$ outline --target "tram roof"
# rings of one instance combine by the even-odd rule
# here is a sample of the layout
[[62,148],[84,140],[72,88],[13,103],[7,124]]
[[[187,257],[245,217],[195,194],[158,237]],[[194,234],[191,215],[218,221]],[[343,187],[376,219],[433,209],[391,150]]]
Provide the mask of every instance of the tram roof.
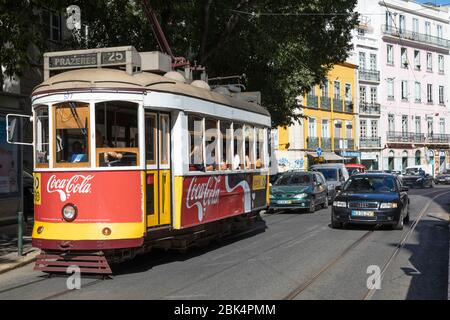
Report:
[[173,80],[156,74],[145,72],[139,72],[131,75],[122,70],[99,68],[92,68],[68,71],[52,76],[39,85],[34,88],[32,95],[37,95],[67,90],[82,91],[85,89],[109,90],[108,89],[118,90],[155,91],[183,95],[208,101],[269,116],[271,114],[263,107],[256,104],[241,100],[208,90]]

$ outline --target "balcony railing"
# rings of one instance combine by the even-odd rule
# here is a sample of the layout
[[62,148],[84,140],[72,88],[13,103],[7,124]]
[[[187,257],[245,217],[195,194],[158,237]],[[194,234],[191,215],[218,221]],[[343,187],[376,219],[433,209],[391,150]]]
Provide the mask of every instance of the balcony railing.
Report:
[[387,140],[388,142],[409,143],[425,143],[426,139],[424,134],[419,133],[405,132],[397,132],[389,131],[387,134]]
[[321,148],[325,150],[331,150],[332,148],[332,142],[331,138],[322,138],[321,141]]
[[331,98],[329,97],[323,96],[321,97],[320,98],[320,108],[324,110],[331,110]]
[[374,70],[364,69],[360,69],[359,72],[359,80],[376,82],[380,82],[380,71]]
[[381,148],[381,138],[379,137],[361,137],[360,140],[360,148]]
[[[346,138],[334,138],[334,150],[346,149],[347,150],[354,150],[355,146],[354,139]],[[342,140],[342,144],[341,142]]]
[[428,44],[448,49],[450,44],[448,40],[441,38],[421,33],[411,31],[407,30],[400,30],[391,26],[382,25],[382,30],[383,34],[396,37],[400,37],[400,38],[419,42]]
[[307,149],[312,150],[314,150],[318,148],[319,146],[319,138],[317,137],[308,137],[307,140]]
[[361,114],[376,115],[380,115],[380,104],[378,103],[372,103],[364,102],[360,102],[360,108],[359,113]]
[[345,112],[352,113],[354,112],[354,105],[352,101],[345,101]]
[[426,143],[446,144],[450,143],[450,135],[448,134],[433,134],[431,135],[427,135]]
[[307,98],[307,105],[308,107],[317,109],[318,107],[318,96],[314,95],[308,95]]
[[342,99],[334,98],[333,101],[333,111],[338,112],[342,112],[343,110],[343,103]]

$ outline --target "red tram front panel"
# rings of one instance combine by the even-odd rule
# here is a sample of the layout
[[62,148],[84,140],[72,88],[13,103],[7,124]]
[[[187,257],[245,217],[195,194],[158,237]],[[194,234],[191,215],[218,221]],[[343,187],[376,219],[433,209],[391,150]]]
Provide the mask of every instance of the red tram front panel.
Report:
[[[35,227],[33,233],[33,242],[43,244],[37,239],[48,240],[99,240],[142,239],[145,231],[142,208],[141,171],[114,171],[104,172],[98,171],[96,172],[45,172],[35,173]],[[62,210],[65,205],[72,205],[76,207],[76,218],[70,223],[63,218]],[[106,227],[109,231],[105,232]]]

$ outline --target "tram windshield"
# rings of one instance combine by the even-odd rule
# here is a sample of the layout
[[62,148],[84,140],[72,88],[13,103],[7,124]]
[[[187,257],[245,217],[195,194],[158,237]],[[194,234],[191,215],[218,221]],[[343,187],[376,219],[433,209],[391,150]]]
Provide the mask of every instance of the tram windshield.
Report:
[[55,142],[55,158],[57,166],[78,166],[83,164],[86,165],[89,161],[89,104],[75,101],[56,104],[54,109],[56,141]]
[[96,154],[97,166],[103,167],[124,166],[134,166],[138,165],[139,154],[138,143],[139,139],[138,122],[138,106],[136,103],[121,101],[109,101],[107,102],[96,103],[95,107],[96,123]]

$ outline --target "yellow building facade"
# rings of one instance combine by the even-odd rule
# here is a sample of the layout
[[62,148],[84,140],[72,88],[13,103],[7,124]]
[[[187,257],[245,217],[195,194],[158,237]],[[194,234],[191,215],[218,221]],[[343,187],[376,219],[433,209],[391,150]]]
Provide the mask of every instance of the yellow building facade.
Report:
[[[357,86],[357,66],[349,63],[336,64],[329,73],[325,82],[312,88],[309,93],[304,96],[301,102],[302,108],[301,112],[303,117],[300,121],[289,127],[278,127],[278,143],[277,158],[280,172],[291,169],[307,169],[311,164],[323,162],[341,162],[345,160],[356,163],[359,157],[359,153],[356,141],[357,111],[356,100]],[[319,147],[322,152],[319,157],[317,153]]]

